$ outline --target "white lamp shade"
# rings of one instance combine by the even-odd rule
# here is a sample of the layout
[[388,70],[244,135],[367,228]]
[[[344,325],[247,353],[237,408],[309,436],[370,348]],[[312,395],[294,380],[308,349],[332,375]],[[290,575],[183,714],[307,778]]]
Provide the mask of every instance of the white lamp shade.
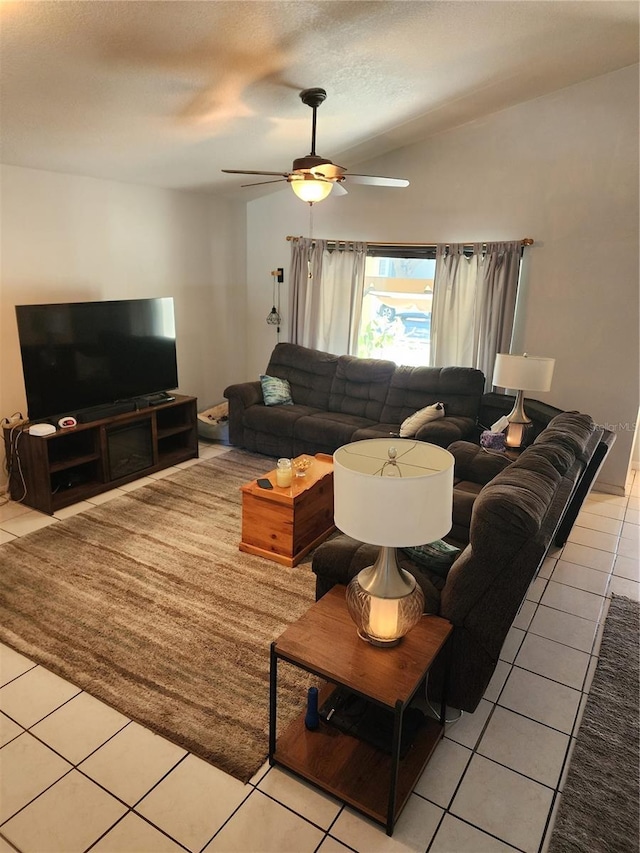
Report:
[[[346,534],[364,543],[392,547],[415,546],[435,541],[448,533],[452,524],[452,504],[454,457],[447,450],[425,442],[406,439],[385,438],[353,442],[338,449],[334,454],[334,517],[336,526]],[[389,448],[396,448],[396,476],[390,466],[383,468],[389,460]]]
[[326,198],[331,192],[333,188],[333,182],[321,178],[317,178],[311,174],[305,174],[304,176],[296,175],[292,175],[289,182],[295,194],[305,202],[314,203],[318,202]]
[[555,359],[525,355],[497,354],[494,367],[493,384],[500,387],[519,390],[538,391],[550,391],[555,363]]

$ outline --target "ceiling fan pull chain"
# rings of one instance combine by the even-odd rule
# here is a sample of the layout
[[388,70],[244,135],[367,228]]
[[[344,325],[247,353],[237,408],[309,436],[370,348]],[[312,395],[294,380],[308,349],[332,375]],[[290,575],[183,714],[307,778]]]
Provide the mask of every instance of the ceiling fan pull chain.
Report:
[[313,278],[311,258],[313,250],[313,245],[312,241],[313,237],[313,204],[309,202],[309,244],[307,252],[307,276],[309,280]]

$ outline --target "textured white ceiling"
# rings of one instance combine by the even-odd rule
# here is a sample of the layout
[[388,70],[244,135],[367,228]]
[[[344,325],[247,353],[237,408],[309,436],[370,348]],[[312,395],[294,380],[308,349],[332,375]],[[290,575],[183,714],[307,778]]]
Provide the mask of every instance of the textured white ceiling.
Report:
[[450,0],[446,2],[342,0],[235,0],[167,0],[26,0],[0,2],[0,161],[9,164],[173,188],[200,188],[232,193],[245,179],[221,174],[221,168],[288,170],[294,158],[310,153],[311,110],[297,97],[301,88],[321,86],[329,96],[318,112],[317,152],[347,167],[428,135],[574,83],[638,62],[638,2],[622,0]]

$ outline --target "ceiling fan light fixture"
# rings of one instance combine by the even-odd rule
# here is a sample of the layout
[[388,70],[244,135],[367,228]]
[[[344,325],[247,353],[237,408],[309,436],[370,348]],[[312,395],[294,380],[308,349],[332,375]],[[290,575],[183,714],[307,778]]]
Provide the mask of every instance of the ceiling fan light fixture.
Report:
[[302,200],[311,204],[324,200],[331,192],[333,188],[333,182],[321,178],[317,178],[310,174],[303,175],[291,175],[289,181],[294,193]]

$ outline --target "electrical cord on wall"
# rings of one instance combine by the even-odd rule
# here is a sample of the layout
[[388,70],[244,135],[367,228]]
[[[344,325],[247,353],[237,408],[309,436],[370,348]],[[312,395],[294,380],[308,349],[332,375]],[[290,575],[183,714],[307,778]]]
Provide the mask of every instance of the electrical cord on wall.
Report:
[[2,419],[2,427],[11,427],[9,432],[8,451],[4,465],[8,480],[7,485],[0,490],[0,506],[8,503],[11,498],[9,493],[11,478],[16,471],[21,483],[23,492],[21,496],[15,499],[16,503],[24,500],[27,494],[27,487],[21,463],[19,452],[19,444],[23,430],[22,428],[26,422],[21,412],[15,412],[10,417]]

